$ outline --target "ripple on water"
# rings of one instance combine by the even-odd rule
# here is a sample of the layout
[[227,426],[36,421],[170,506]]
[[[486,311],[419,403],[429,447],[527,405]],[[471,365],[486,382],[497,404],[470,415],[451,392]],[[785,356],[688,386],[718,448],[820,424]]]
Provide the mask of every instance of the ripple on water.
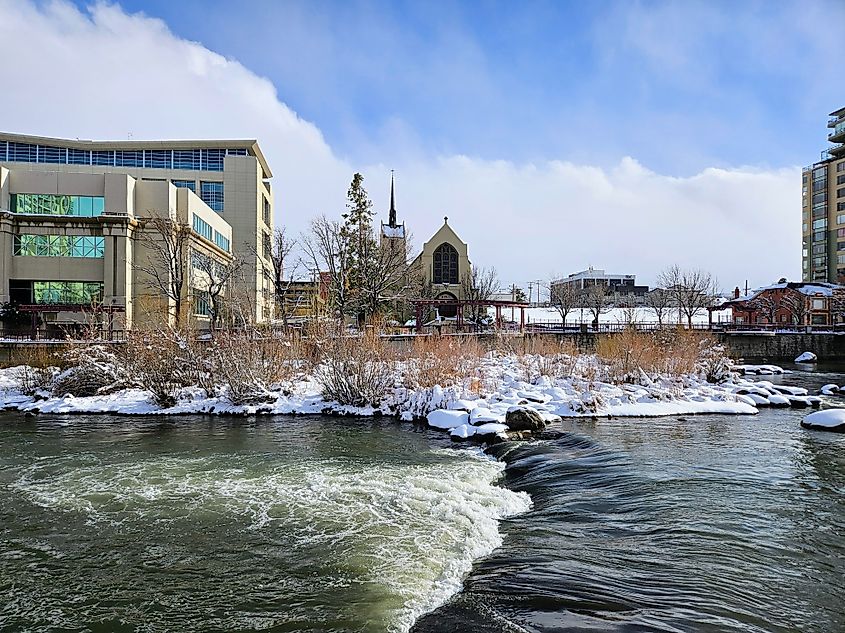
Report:
[[[418,616],[436,607],[458,591],[474,560],[489,553],[501,543],[498,520],[528,510],[530,496],[494,485],[505,465],[476,454],[429,448],[430,455],[411,464],[385,460],[378,462],[342,458],[278,460],[267,454],[157,455],[112,463],[94,456],[56,456],[21,468],[8,490],[41,509],[39,520],[66,531],[58,547],[66,561],[52,561],[48,575],[30,574],[31,585],[15,584],[14,597],[0,612],[9,621],[34,625],[69,626],[111,618],[146,626],[151,630],[286,627],[280,630],[314,630],[407,631]],[[24,555],[11,562],[12,573],[24,574],[33,556]],[[76,595],[68,599],[63,588],[75,575]]]

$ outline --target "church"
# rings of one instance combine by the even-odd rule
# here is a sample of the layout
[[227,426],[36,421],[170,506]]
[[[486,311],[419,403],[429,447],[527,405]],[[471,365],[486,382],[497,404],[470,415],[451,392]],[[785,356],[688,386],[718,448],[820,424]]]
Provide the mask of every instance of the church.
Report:
[[[424,243],[422,250],[413,261],[410,268],[419,288],[420,298],[432,298],[442,300],[459,300],[464,298],[462,280],[471,274],[471,263],[468,257],[468,244],[461,239],[448,222],[448,217],[444,217],[444,221],[442,225],[429,240]],[[380,239],[382,244],[395,240],[400,241],[404,250],[408,236],[404,222],[398,224],[395,203],[395,183],[391,174],[390,205],[387,224],[381,223]],[[444,305],[439,308],[439,316],[448,318],[455,317],[457,313],[457,305]]]

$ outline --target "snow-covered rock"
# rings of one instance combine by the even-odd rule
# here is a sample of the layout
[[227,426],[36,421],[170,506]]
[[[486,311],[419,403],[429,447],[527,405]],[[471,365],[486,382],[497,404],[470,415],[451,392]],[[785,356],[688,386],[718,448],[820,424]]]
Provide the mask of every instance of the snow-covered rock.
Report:
[[830,409],[813,413],[805,417],[801,422],[801,426],[808,429],[836,432],[845,432],[845,409],[840,408],[836,409]]
[[834,384],[826,384],[820,388],[820,393],[824,395],[828,395],[828,396],[837,394],[840,390],[839,386]]
[[450,435],[453,439],[458,440],[464,440],[476,434],[477,430],[476,427],[471,426],[468,424],[463,424],[459,426],[454,428],[450,431]]
[[499,434],[503,434],[509,430],[508,426],[504,424],[494,423],[488,423],[474,428],[477,435]]
[[818,361],[817,357],[814,353],[807,351],[795,358],[794,362],[799,363],[813,363]]
[[790,406],[790,400],[786,396],[780,395],[770,395],[768,398],[770,405],[777,407],[783,407]]
[[429,426],[440,429],[447,430],[459,427],[468,423],[469,416],[466,412],[455,410],[449,410],[439,409],[429,413],[426,418]]

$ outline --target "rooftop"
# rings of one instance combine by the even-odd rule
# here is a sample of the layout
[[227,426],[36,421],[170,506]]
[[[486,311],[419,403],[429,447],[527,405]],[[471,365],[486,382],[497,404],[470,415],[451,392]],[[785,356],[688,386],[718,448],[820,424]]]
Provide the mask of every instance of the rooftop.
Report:
[[207,139],[185,140],[142,140],[98,141],[83,139],[65,139],[4,132],[0,132],[0,142],[6,141],[10,142],[63,148],[87,150],[168,150],[215,149],[246,149],[249,154],[255,156],[259,161],[267,178],[272,177],[272,173],[256,139]]

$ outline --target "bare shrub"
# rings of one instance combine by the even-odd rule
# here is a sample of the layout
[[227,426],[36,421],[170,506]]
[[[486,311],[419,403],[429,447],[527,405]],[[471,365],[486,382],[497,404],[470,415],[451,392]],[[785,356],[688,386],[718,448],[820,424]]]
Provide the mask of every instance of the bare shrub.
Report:
[[394,386],[396,362],[393,354],[373,332],[362,337],[337,336],[326,340],[326,345],[323,349],[322,361],[315,371],[315,376],[322,386],[324,396],[342,405],[361,406],[379,406],[390,388]]
[[429,388],[435,385],[447,386],[461,382],[465,378],[472,377],[477,371],[483,352],[481,347],[475,338],[428,336],[415,339],[406,364],[406,383],[413,388]]
[[13,362],[20,365],[17,376],[18,387],[22,394],[33,395],[42,390],[47,390],[56,374],[60,358],[52,348],[46,345],[36,344],[28,344],[17,347],[13,355]]
[[116,360],[123,375],[128,376],[134,385],[150,391],[157,405],[165,408],[175,406],[179,391],[185,387],[200,384],[205,368],[199,356],[191,331],[161,327],[135,331],[128,337],[126,343],[117,349]]
[[291,378],[302,368],[300,338],[292,336],[275,336],[271,333],[250,328],[241,332],[231,332],[218,336],[206,352],[205,358],[212,367],[218,386],[225,386],[227,398],[235,404],[251,404],[270,401],[276,398],[271,389],[280,383]]
[[125,369],[118,361],[118,355],[114,350],[114,345],[103,343],[95,343],[89,345],[72,347],[62,356],[69,367],[57,375],[52,386],[52,394],[59,396],[70,393],[76,396],[90,396],[113,392],[131,385],[131,377],[126,373]]

